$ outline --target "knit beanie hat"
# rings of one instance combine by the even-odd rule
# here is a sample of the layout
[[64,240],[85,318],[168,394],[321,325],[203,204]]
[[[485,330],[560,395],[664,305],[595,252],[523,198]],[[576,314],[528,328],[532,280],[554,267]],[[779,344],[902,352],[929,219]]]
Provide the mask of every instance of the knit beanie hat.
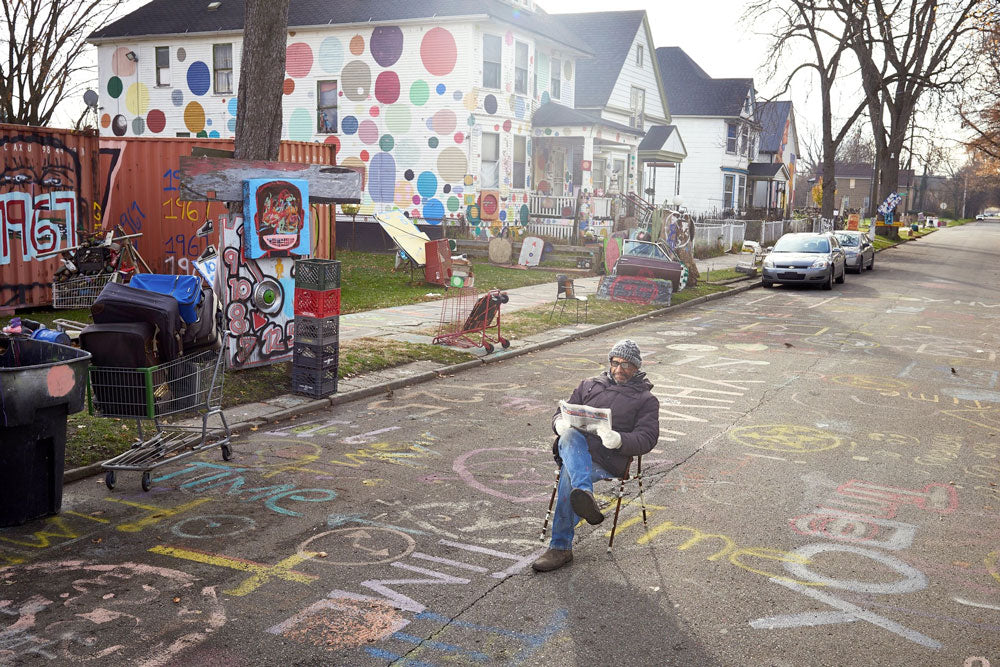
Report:
[[640,367],[642,362],[640,349],[636,343],[629,339],[622,339],[615,344],[611,349],[609,353],[609,362],[612,358],[617,357],[633,364],[636,368]]

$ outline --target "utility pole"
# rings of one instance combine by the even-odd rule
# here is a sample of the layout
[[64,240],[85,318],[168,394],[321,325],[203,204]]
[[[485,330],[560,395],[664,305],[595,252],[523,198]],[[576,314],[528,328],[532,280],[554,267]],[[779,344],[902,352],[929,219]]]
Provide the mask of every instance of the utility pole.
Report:
[[966,202],[967,196],[968,174],[967,169],[964,178],[961,218],[965,220],[966,214]]

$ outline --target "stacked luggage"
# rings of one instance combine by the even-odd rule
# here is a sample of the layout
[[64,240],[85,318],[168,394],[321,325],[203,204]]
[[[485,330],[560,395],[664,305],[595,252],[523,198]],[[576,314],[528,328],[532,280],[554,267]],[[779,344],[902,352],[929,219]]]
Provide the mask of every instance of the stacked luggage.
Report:
[[295,261],[295,283],[294,306],[295,320],[292,377],[292,391],[317,398],[324,397],[336,392],[339,366],[340,265],[340,261],[319,259],[303,259]]
[[[90,309],[94,323],[80,333],[80,347],[92,354],[91,384],[96,411],[111,416],[155,417],[153,398],[170,413],[191,407],[181,402],[196,400],[198,387],[184,387],[198,378],[198,372],[183,360],[218,346],[218,332],[214,292],[208,287],[203,288],[199,277],[150,274],[138,274],[126,285],[108,282]],[[152,369],[152,372],[120,372],[124,369]],[[162,395],[168,390],[179,398]]]

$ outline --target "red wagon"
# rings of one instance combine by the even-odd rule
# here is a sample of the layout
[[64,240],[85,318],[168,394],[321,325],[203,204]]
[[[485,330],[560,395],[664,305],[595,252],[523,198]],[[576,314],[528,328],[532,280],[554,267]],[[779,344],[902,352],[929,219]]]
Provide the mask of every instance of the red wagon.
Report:
[[[452,290],[442,303],[441,318],[437,335],[432,342],[460,347],[483,347],[488,354],[494,351],[494,343],[501,345],[505,349],[509,347],[510,341],[502,337],[500,327],[500,305],[509,301],[508,295],[498,289],[491,290],[478,297],[475,287],[464,287]],[[495,325],[495,337],[490,334]]]

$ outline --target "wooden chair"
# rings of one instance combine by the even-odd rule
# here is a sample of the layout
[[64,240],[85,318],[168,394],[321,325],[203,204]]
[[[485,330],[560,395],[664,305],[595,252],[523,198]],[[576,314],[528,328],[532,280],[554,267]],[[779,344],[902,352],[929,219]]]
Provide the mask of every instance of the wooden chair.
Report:
[[568,301],[575,301],[576,305],[576,322],[580,323],[579,311],[579,307],[581,303],[585,306],[584,322],[587,322],[588,312],[588,296],[576,295],[573,281],[567,276],[560,273],[557,277],[557,297],[550,312],[549,321],[553,317],[555,308],[560,302],[562,303],[561,314],[563,314]]
[[[635,476],[630,474],[632,459],[628,462],[623,476],[617,479],[619,484],[617,494],[614,517],[607,550],[610,554],[614,540],[623,496],[626,482],[638,482],[640,504],[641,506],[644,526],[648,529],[647,513],[644,499],[641,468],[642,456],[634,457],[637,464]],[[556,471],[556,475],[546,515],[539,538],[539,541],[544,543],[548,525],[552,515],[556,497],[561,474],[561,466]]]

